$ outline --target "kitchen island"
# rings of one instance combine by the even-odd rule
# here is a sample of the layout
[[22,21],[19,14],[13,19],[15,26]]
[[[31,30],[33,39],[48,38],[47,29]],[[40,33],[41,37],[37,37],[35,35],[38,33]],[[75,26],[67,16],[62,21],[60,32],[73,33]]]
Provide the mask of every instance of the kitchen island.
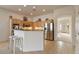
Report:
[[44,35],[43,30],[14,30],[14,35],[20,37],[24,38],[23,39],[22,43],[23,41],[23,52],[27,52],[36,51],[40,51],[44,50]]

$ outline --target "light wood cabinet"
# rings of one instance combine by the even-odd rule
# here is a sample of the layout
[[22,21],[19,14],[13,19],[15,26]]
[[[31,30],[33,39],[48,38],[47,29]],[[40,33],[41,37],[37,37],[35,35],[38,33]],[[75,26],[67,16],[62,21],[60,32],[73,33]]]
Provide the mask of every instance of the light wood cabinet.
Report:
[[25,21],[21,20],[13,19],[12,24],[19,24],[20,26],[27,25],[28,25],[32,26],[33,22],[31,21]]
[[32,29],[38,28],[39,26],[39,28],[42,27],[40,28],[44,27],[44,25],[45,21],[31,22],[33,21],[26,21],[14,19],[13,19],[12,23],[14,28],[16,24],[17,25],[18,25],[22,27],[32,27]]

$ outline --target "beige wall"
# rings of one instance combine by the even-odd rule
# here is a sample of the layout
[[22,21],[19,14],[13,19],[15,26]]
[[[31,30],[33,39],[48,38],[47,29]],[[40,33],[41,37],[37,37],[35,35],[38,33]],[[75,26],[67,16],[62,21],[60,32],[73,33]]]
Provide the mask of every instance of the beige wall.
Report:
[[54,30],[55,34],[54,32],[55,36],[54,34],[55,38],[56,40],[57,38],[57,32],[58,34],[57,28],[58,30],[57,26],[58,22],[57,24],[58,19],[65,17],[69,17],[70,20],[69,20],[71,23],[70,28],[72,29],[69,30],[71,35],[73,35],[72,31],[73,32],[72,28],[73,30],[73,24],[72,23],[74,22],[72,22],[74,11],[73,7],[71,6],[65,6],[67,7],[60,8],[53,11],[51,11],[53,12],[46,15],[42,15],[34,17],[33,16],[33,20],[37,20],[39,18],[43,19],[44,21],[46,17],[47,19],[47,17],[51,19],[52,18],[54,18]]
[[[70,31],[72,40],[76,39],[75,38],[75,34],[74,36],[75,32],[75,11],[74,13],[75,9],[74,11],[75,8],[72,6],[68,6],[55,10],[54,11],[54,15],[56,19],[56,23],[55,30],[56,33],[55,34],[56,37],[58,33],[57,31],[58,27],[57,29],[57,20],[60,18],[66,17],[70,17],[71,19],[70,23],[71,21],[71,26],[70,24],[71,28]],[[57,36],[56,39],[58,39]]]
[[[0,10],[0,41],[8,40],[9,34],[9,17],[10,15],[17,16],[18,16],[19,18],[23,16],[21,15],[19,15],[15,13],[11,12],[1,9]],[[50,19],[54,17],[55,17],[54,22],[55,20],[54,24],[55,22],[55,29],[54,27],[55,31],[55,36],[57,35],[57,18],[64,17],[62,16],[66,17],[64,16],[70,16],[72,19],[73,13],[73,8],[69,6],[68,7],[64,7],[56,10],[54,10],[54,13],[50,13],[45,15],[42,15],[34,17],[33,18],[34,21],[38,19],[38,18],[42,18],[44,20],[46,18],[50,18]],[[74,30],[70,31],[73,32],[73,31]],[[73,36],[73,33],[72,34]],[[55,37],[55,38],[56,38],[57,37]]]
[[0,41],[4,41],[9,39],[9,34],[10,30],[9,27],[10,29],[9,25],[10,27],[9,22],[9,16],[11,15],[15,16],[13,15],[17,16],[22,17],[22,14],[21,16],[15,13],[11,12],[1,9],[0,10]]
[[[62,17],[58,19],[57,24],[57,28],[59,29],[57,29],[59,33],[65,33],[71,35],[71,17],[67,16],[66,17]],[[61,29],[60,27],[61,24]],[[68,28],[68,26],[69,26],[69,27]]]
[[52,19],[53,17],[53,13],[49,13],[47,14],[38,16],[34,17],[33,16],[33,21],[35,21],[39,19],[40,17],[43,21],[44,20],[47,18]]
[[71,35],[73,35],[72,31],[73,33],[73,23],[72,25],[73,22],[72,21],[74,12],[74,10],[72,6],[65,6],[67,7],[60,8],[53,11],[51,11],[53,12],[46,15],[44,15],[33,17],[33,20],[37,20],[39,18],[43,19],[44,21],[46,17],[47,19],[47,17],[51,19],[52,18],[54,18],[54,30],[55,34],[54,32],[55,39],[57,39],[57,32],[58,34],[57,28],[58,30],[57,26],[58,22],[57,24],[58,19],[65,17],[69,17],[70,20],[68,21],[72,22],[69,24],[72,24],[70,26],[70,30],[69,30]]

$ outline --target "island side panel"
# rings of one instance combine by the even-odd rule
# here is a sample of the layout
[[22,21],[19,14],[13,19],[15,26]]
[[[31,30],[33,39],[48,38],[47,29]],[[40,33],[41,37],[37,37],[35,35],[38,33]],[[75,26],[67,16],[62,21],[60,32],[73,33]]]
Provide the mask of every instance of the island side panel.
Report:
[[44,50],[44,44],[43,40],[44,42],[43,31],[24,31],[24,35],[23,44],[23,50],[24,52],[35,51],[39,51]]

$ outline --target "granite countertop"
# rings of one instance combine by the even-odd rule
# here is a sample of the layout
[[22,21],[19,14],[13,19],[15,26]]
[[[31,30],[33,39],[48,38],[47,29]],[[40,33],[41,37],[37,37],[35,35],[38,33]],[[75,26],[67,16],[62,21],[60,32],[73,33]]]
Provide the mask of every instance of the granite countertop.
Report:
[[13,29],[16,30],[28,31],[43,31],[43,29],[39,29],[31,30],[25,29],[27,30],[19,29]]

